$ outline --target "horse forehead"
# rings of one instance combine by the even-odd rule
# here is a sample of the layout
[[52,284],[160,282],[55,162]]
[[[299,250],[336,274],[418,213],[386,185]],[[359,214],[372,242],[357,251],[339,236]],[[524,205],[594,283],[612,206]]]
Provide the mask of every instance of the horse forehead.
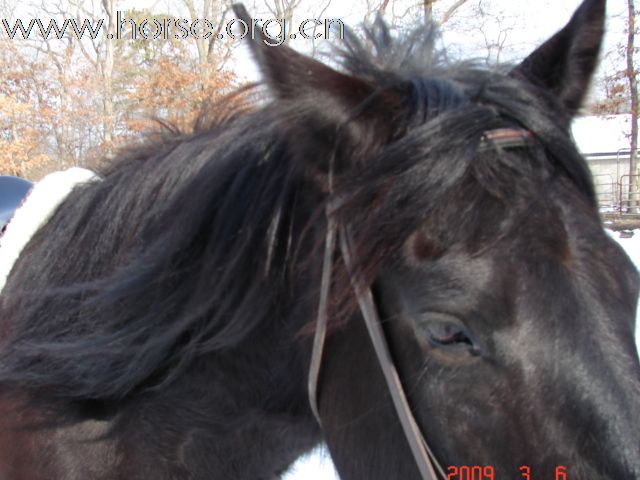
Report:
[[503,345],[510,345],[517,349],[533,345],[532,340],[538,338],[554,338],[557,349],[562,342],[569,342],[564,346],[569,349],[578,338],[597,337],[615,338],[634,318],[639,282],[638,272],[624,252],[604,231],[600,223],[582,212],[574,210],[570,216],[566,211],[558,217],[558,224],[547,230],[538,230],[540,234],[531,238],[531,242],[522,241],[515,250],[516,254],[507,258],[513,267],[508,274],[506,268],[498,271],[512,276],[513,310],[514,320],[507,331],[500,332],[496,338],[500,340],[500,334],[505,335]]
[[440,297],[447,298],[458,298],[463,295],[470,296],[483,291],[492,289],[491,284],[494,278],[496,269],[494,259],[489,256],[474,256],[461,249],[455,248],[435,260],[428,260],[420,263],[411,258],[409,262],[410,267],[405,279],[419,290],[422,295],[431,299]]
[[564,282],[579,290],[589,290],[593,293],[609,292],[611,298],[625,301],[627,295],[636,295],[638,287],[638,271],[621,247],[606,233],[595,210],[577,199],[576,193],[570,189],[549,189],[550,198],[546,200],[547,209],[542,208],[523,222],[524,228],[518,228],[520,239],[518,250],[518,261],[530,266],[526,271],[533,271],[529,283]]

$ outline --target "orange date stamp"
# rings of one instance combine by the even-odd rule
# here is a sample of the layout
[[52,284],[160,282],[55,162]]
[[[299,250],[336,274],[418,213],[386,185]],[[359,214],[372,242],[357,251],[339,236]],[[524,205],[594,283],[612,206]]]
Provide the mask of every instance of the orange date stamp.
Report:
[[[480,466],[476,465],[472,466],[463,465],[461,466],[449,466],[447,469],[447,480],[496,480],[494,467],[490,465],[484,466]],[[554,478],[548,480],[569,480],[567,467],[561,465],[556,467]],[[519,475],[518,480],[532,480],[532,472],[530,467],[526,465],[519,466]]]

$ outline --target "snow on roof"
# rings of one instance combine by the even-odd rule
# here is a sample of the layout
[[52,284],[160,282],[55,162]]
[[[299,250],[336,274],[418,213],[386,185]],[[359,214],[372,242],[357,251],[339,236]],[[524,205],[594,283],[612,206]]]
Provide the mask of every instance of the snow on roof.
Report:
[[614,153],[620,150],[629,150],[629,142],[628,138],[631,130],[631,118],[630,114],[620,114],[618,115],[592,116],[577,117],[572,124],[572,131],[577,145],[579,149],[583,154],[606,153]]

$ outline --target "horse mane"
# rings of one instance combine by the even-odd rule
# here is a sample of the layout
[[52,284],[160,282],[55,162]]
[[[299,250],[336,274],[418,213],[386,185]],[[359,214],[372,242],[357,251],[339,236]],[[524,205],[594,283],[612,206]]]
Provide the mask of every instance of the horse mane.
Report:
[[[53,396],[71,399],[124,398],[138,389],[168,384],[201,356],[230,353],[266,324],[278,328],[297,311],[314,312],[321,256],[310,254],[324,241],[327,159],[334,157],[338,167],[334,198],[342,199],[335,216],[356,226],[357,263],[371,281],[380,266],[427,220],[437,218],[454,229],[431,224],[442,244],[464,241],[469,245],[505,232],[487,232],[482,219],[460,206],[459,196],[496,204],[504,216],[509,209],[526,208],[526,194],[551,175],[569,179],[590,203],[594,198],[589,172],[569,138],[567,117],[551,97],[506,74],[448,62],[437,52],[435,30],[427,28],[396,40],[380,20],[360,40],[351,35],[342,54],[342,71],[373,85],[372,93],[343,119],[338,129],[346,135],[298,134],[308,126],[321,125],[322,92],[300,101],[277,98],[214,122],[204,122],[189,136],[176,132],[126,152],[100,172],[103,180],[76,188],[51,219],[32,239],[16,266],[0,298],[1,333],[0,384],[15,384]],[[476,153],[485,131],[506,126],[528,129],[535,139],[527,155],[494,147],[490,152]],[[375,123],[375,128],[353,127],[377,114],[378,103],[400,98],[392,121]],[[389,143],[380,144],[377,130],[384,122]],[[300,329],[313,318],[306,318],[293,329]],[[210,108],[226,110],[221,103]]]

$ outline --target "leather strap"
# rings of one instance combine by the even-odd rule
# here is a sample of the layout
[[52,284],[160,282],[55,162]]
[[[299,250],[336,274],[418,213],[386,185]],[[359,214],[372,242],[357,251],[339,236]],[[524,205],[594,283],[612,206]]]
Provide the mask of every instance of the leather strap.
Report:
[[330,291],[331,279],[332,263],[335,248],[336,232],[336,223],[333,217],[327,211],[327,216],[328,222],[322,273],[320,296],[320,300],[314,338],[314,340],[308,380],[308,393],[311,409],[319,425],[322,425],[318,404],[318,384],[326,336],[328,319],[328,300]]
[[520,128],[500,128],[491,130],[485,132],[481,140],[479,151],[483,151],[498,147],[504,149],[514,148],[527,146],[535,136],[528,130]]
[[[354,269],[352,250],[352,237],[347,227],[340,226],[340,251],[348,271],[355,294],[387,386],[394,406],[418,469],[423,480],[432,480],[445,479],[446,475],[421,433],[412,412],[398,374],[390,354],[370,288],[363,285]],[[329,214],[324,256],[319,306],[308,380],[308,392],[311,409],[318,423],[322,425],[318,402],[318,384],[326,336],[328,319],[328,300],[330,291],[332,263],[335,248],[337,224]]]
[[412,412],[399,376],[391,357],[386,339],[380,321],[371,290],[360,279],[353,265],[352,250],[353,240],[348,227],[341,225],[340,240],[340,250],[349,274],[354,291],[380,366],[382,371],[397,414],[413,455],[417,467],[423,480],[439,480],[438,472],[444,480],[447,477],[423,436]]

